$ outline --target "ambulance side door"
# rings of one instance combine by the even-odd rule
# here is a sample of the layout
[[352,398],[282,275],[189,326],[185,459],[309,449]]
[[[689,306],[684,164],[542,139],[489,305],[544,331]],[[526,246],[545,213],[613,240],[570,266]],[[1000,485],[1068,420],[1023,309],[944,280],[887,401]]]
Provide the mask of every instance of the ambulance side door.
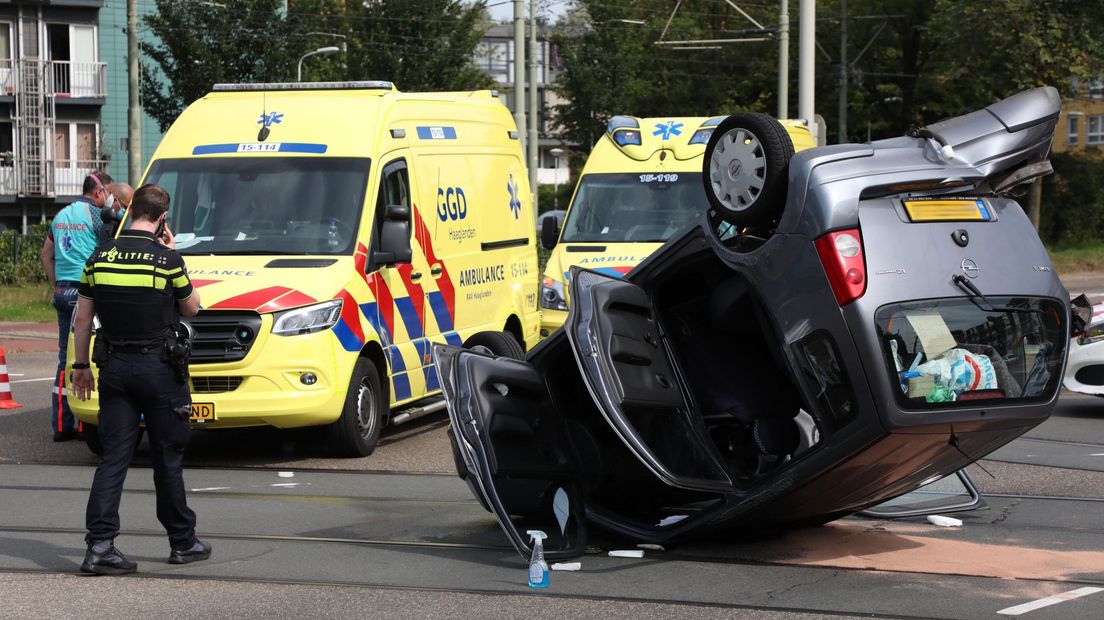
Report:
[[419,244],[415,243],[414,198],[406,158],[392,156],[381,168],[371,259],[377,271],[370,276],[370,287],[375,297],[377,320],[392,379],[393,401],[397,402],[422,396],[426,391],[425,371],[428,346],[425,336],[423,280],[429,277],[429,270]]

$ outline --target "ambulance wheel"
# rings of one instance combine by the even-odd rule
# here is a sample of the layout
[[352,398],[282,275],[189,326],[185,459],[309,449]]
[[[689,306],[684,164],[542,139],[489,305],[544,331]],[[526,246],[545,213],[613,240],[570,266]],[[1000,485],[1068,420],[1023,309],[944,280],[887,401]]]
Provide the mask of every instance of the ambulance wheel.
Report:
[[378,441],[386,412],[386,405],[378,371],[370,359],[361,357],[354,367],[341,417],[329,426],[333,445],[341,455],[352,457],[363,457],[372,454]]
[[792,141],[783,126],[770,115],[759,113],[738,113],[724,119],[713,132],[705,150],[703,178],[706,194],[711,206],[722,220],[737,226],[762,226],[778,220],[786,201],[788,164],[794,152]]
[[520,360],[525,359],[525,352],[512,334],[505,332],[484,331],[474,334],[463,343],[463,348],[491,354],[497,357],[505,357]]
[[98,432],[98,426],[87,423],[82,423],[80,435],[86,444],[90,451],[99,456],[103,456],[103,447]]

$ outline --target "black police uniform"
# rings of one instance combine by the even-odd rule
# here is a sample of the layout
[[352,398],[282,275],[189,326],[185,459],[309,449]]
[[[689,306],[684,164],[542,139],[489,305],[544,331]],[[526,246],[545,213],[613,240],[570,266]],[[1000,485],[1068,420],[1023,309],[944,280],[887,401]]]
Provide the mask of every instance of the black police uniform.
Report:
[[140,416],[144,415],[153,459],[157,517],[166,530],[173,550],[189,549],[196,544],[194,512],[187,506],[181,464],[189,433],[190,390],[187,381],[179,381],[163,352],[165,337],[179,322],[177,303],[194,293],[180,254],[159,244],[152,233],[132,230],[97,248],[85,266],[78,294],[92,300],[102,326],[97,335],[109,343],[110,357],[99,373],[99,435],[104,451],[95,474],[86,511],[87,543],[91,545],[116,538],[120,525],[118,513],[124,481],[138,438]]

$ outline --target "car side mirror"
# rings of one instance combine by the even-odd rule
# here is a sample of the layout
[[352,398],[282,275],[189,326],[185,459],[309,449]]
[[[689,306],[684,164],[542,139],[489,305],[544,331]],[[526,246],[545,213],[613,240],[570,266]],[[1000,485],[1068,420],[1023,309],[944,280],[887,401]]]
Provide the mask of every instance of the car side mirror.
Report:
[[410,243],[411,230],[410,215],[410,208],[403,205],[387,205],[383,211],[383,220],[380,226],[380,232],[377,249],[373,250],[371,264],[372,268],[408,263],[412,260],[412,251]]
[[1085,330],[1092,320],[1093,314],[1093,306],[1087,295],[1083,294],[1071,300],[1071,319],[1070,330],[1071,334],[1077,334]]
[[542,220],[541,235],[541,244],[546,250],[551,250],[557,245],[559,234],[559,228],[555,217],[547,217]]

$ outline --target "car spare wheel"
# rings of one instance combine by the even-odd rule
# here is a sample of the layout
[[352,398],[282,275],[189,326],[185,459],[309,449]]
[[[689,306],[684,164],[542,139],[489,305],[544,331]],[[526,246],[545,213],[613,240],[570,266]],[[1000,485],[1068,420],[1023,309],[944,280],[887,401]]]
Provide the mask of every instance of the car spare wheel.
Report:
[[788,163],[794,152],[792,142],[784,127],[770,115],[759,113],[740,113],[729,116],[719,124],[712,134],[705,150],[703,177],[706,194],[711,206],[723,220],[738,226],[764,226],[776,221],[781,214],[786,200]]
[[525,358],[524,350],[512,334],[505,332],[484,331],[473,334],[462,344],[463,348],[493,355],[497,357],[505,357],[520,360]]

